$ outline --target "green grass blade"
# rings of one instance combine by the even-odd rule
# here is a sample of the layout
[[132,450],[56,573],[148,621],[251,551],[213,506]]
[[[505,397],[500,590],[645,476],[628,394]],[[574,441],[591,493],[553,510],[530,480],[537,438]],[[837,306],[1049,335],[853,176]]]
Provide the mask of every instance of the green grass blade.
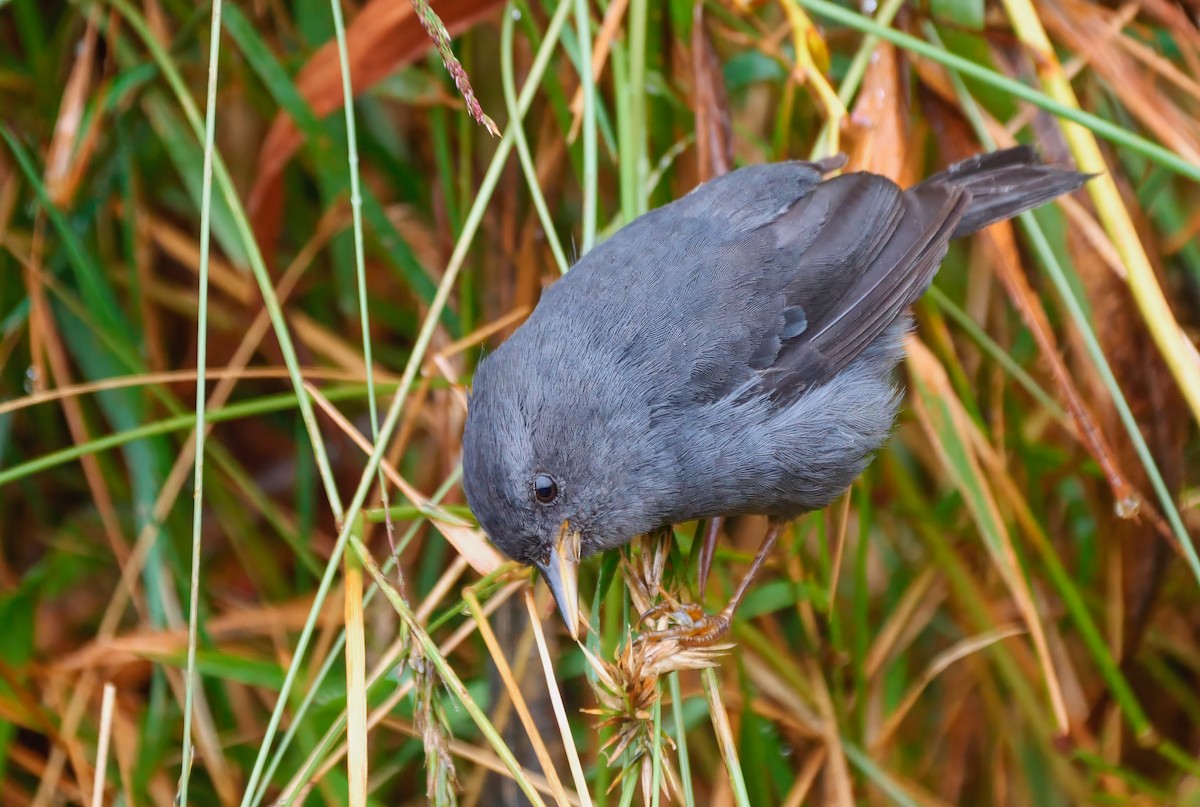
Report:
[[184,724],[178,799],[181,807],[188,805],[192,752],[192,723],[196,688],[199,684],[196,667],[203,507],[205,445],[207,436],[206,411],[206,386],[210,249],[211,243],[212,183],[215,142],[217,85],[221,34],[220,24],[222,0],[213,0],[210,34],[209,69],[205,117],[204,150],[200,211],[199,301],[197,315],[197,373],[195,407],[195,450],[190,582],[189,591],[187,657],[185,680]]

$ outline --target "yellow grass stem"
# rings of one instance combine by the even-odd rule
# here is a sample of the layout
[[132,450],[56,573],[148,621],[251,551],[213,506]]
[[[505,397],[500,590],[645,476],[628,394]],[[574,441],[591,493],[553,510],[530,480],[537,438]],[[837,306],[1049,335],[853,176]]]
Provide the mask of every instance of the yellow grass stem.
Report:
[[[1089,129],[1072,122],[1061,121],[1061,125],[1079,170],[1099,175],[1086,185],[1100,220],[1126,266],[1129,288],[1149,330],[1186,399],[1194,417],[1200,422],[1200,356],[1181,329],[1159,285],[1152,266],[1095,137]],[[1080,105],[1031,0],[1004,0],[1004,5],[1019,39],[1030,50],[1044,89],[1049,96],[1059,103],[1077,110]]]
[[[362,567],[353,553],[345,553],[344,558],[344,614],[346,634],[345,652],[347,684],[347,737],[348,741],[347,768],[350,807],[365,807],[367,799],[368,765],[367,742],[367,698],[365,677],[366,673]],[[357,520],[356,533],[362,530],[361,517]]]

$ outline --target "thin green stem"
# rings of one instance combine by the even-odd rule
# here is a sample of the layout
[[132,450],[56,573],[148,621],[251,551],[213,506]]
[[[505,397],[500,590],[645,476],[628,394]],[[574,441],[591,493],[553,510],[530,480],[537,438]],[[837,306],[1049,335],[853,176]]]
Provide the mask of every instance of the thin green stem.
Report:
[[251,795],[257,788],[271,743],[282,719],[283,712],[315,629],[317,618],[330,589],[350,534],[349,526],[363,506],[373,478],[379,469],[385,450],[399,421],[409,390],[423,362],[442,310],[446,305],[500,176],[502,169],[515,141],[514,126],[519,125],[527,112],[560,34],[570,5],[564,2],[560,4],[549,24],[545,38],[531,68],[528,80],[520,95],[518,117],[509,122],[464,224],[463,234],[454,249],[402,375],[398,390],[389,407],[359,483],[343,518],[336,542],[314,598],[313,606],[298,639],[291,664],[265,733],[241,807],[249,807]]
[[[881,37],[875,34],[870,34],[864,37],[843,78],[838,90],[838,99],[848,108],[864,77],[872,55]],[[874,18],[874,23],[886,27],[890,25],[905,0],[888,0],[879,8]],[[809,159],[816,159],[821,156],[822,145],[829,142],[832,121],[826,120],[815,140]]]
[[593,50],[589,6],[588,0],[575,0],[575,13],[576,33],[580,48],[580,70],[579,75],[583,97],[582,136],[583,151],[582,174],[582,241],[580,255],[586,255],[596,244],[598,212],[597,205],[598,167],[596,109],[596,90],[592,69]]
[[917,803],[902,787],[895,779],[888,774],[865,752],[853,744],[842,740],[841,749],[847,759],[872,780],[893,802],[904,807],[918,807]]
[[684,798],[684,804],[690,807],[695,803],[691,777],[690,760],[686,736],[686,728],[684,720],[683,703],[678,672],[672,672],[668,678],[676,735],[675,739],[678,751],[679,769]]
[[713,668],[705,668],[701,674],[702,682],[721,753],[725,763],[735,801],[738,807],[747,807],[751,804],[737,750],[736,742],[732,736],[728,719],[720,694],[720,684]]
[[431,662],[448,690],[470,716],[532,804],[545,806],[543,801],[497,730],[472,697],[466,687],[428,634],[418,622],[404,599],[385,578],[367,549],[356,536],[348,542],[375,582],[411,632],[414,641],[420,645],[423,656]]
[[1168,149],[1097,116],[1059,103],[1047,95],[1031,87],[922,40],[891,28],[826,0],[798,0],[800,5],[820,15],[867,34],[874,35],[891,43],[1028,102],[1057,116],[1079,124],[1102,137],[1139,153],[1187,178],[1200,182],[1200,166],[1194,165]]
[[365,273],[365,253],[362,216],[362,198],[353,92],[345,27],[340,2],[331,0],[331,8],[341,76],[347,143],[348,168],[351,192],[350,196],[354,251],[360,320],[372,440],[378,441],[378,414],[373,370],[374,366],[367,299],[367,289]]
[[202,528],[205,447],[207,434],[206,419],[206,379],[213,161],[215,149],[216,100],[220,49],[222,0],[213,0],[211,15],[209,60],[205,118],[202,178],[197,323],[197,371],[195,409],[194,485],[191,565],[189,587],[188,629],[183,738],[178,798],[180,807],[186,807],[188,802],[192,752],[192,725],[197,677],[196,667]]
[[[248,255],[252,272],[258,285],[294,389],[297,395],[297,403],[308,434],[329,504],[338,523],[343,520],[338,495],[327,453],[304,382],[295,350],[271,278],[234,184],[218,152],[214,152],[213,168],[218,187],[231,212],[234,225]],[[125,0],[111,0],[112,4],[141,39],[173,91],[198,141],[204,142],[204,123],[182,77],[142,15]]]
[[[1020,224],[1033,245],[1044,269],[1051,279],[1082,339],[1087,353],[1111,397],[1119,417],[1151,483],[1166,518],[1196,580],[1200,583],[1200,557],[1190,539],[1179,512],[1100,344],[1096,333],[1075,293],[1073,285],[1067,278],[1064,266],[1060,263],[1034,214],[1026,211],[1019,218]],[[994,149],[996,144],[987,127],[979,106],[960,76],[951,72],[951,81],[963,109],[976,130],[976,135],[987,148]],[[936,42],[937,32],[930,24],[926,31]]]
[[515,122],[511,125],[520,164],[524,174],[535,209],[560,272],[565,273],[569,267],[538,180],[536,168],[519,117],[514,79],[513,38],[515,16],[518,12],[511,1],[506,7],[503,17],[500,44],[501,53],[500,66],[502,87],[509,118]]

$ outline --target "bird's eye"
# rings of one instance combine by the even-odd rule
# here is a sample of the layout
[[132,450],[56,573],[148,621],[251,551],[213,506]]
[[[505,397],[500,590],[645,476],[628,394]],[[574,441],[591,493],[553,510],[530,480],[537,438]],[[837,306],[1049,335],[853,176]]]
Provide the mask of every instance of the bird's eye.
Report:
[[553,478],[546,474],[538,474],[534,480],[534,493],[536,498],[539,503],[546,505],[552,504],[557,498],[559,492],[557,484]]

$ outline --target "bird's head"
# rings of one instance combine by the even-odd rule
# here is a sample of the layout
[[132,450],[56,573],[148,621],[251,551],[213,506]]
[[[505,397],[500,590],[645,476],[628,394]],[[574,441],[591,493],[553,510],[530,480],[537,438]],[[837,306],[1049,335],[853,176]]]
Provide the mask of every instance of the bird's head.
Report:
[[477,367],[463,439],[463,485],[470,508],[493,543],[510,558],[538,568],[550,587],[569,631],[575,636],[578,622],[577,566],[581,558],[620,545],[664,523],[663,503],[672,500],[671,492],[651,446],[645,416],[627,396],[612,394],[615,383],[610,379],[567,375],[566,363],[531,361],[530,343],[545,345],[535,329],[530,333],[528,324]]
[[585,488],[576,484],[585,475],[562,444],[552,448],[533,423],[521,375],[505,371],[505,348],[481,364],[476,372],[463,439],[463,485],[470,508],[493,543],[510,558],[538,568],[551,590],[571,636],[577,636],[578,612],[577,566],[584,551],[579,496]]

